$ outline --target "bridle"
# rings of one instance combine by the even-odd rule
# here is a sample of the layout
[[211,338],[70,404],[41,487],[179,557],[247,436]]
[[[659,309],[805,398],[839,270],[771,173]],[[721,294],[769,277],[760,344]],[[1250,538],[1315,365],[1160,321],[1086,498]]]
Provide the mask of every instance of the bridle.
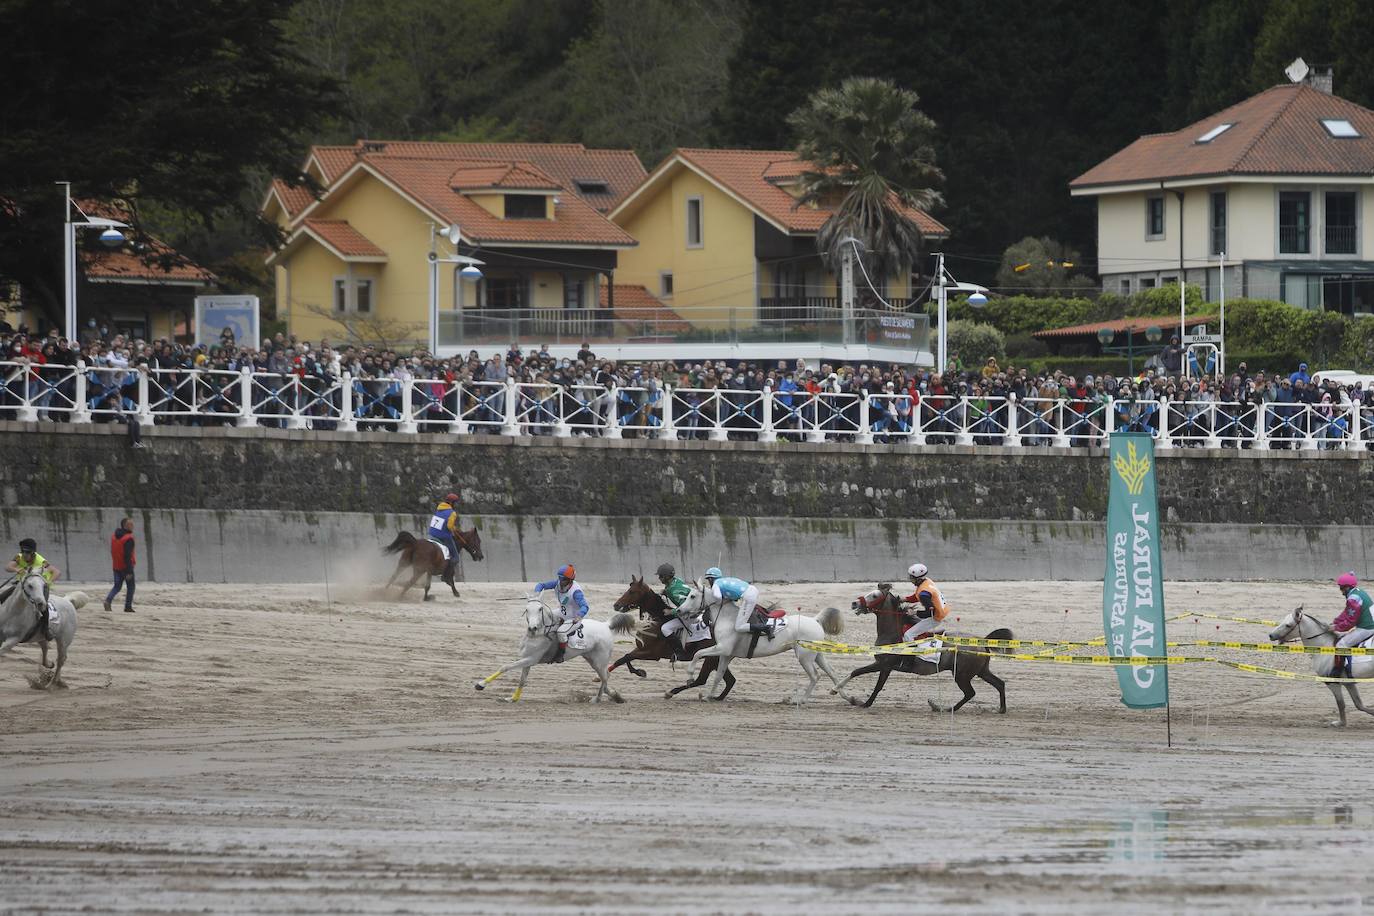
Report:
[[618,613],[634,609],[638,614],[639,619],[643,620],[647,614],[650,618],[667,617],[667,606],[657,594],[640,579],[639,585],[651,597],[659,601],[660,606],[657,612],[644,608],[643,599],[633,602],[618,601],[612,605],[614,611]]
[[[878,589],[881,596],[874,604],[870,604],[867,595],[860,596],[854,603],[859,606],[853,609],[859,614],[870,613],[875,615],[884,614],[901,617],[910,616],[900,609],[900,600],[889,590]],[[890,600],[898,604],[897,609],[890,609],[885,606]]]
[[[41,610],[46,604],[48,600],[48,584],[41,573],[30,571],[21,578],[19,584],[19,589],[24,599],[30,606]],[[25,586],[28,580],[33,578],[37,578],[43,581],[44,586],[43,599],[36,601],[29,597],[28,593],[24,586]]]
[[[1275,641],[1271,635],[1271,640],[1281,644],[1291,641],[1296,630],[1298,640],[1300,641],[1311,636],[1326,634],[1332,634],[1336,633],[1331,627],[1312,617],[1299,611],[1294,611],[1294,621],[1288,625],[1286,631]],[[1303,624],[1309,620],[1319,628],[1316,633],[1308,634],[1303,631]]]

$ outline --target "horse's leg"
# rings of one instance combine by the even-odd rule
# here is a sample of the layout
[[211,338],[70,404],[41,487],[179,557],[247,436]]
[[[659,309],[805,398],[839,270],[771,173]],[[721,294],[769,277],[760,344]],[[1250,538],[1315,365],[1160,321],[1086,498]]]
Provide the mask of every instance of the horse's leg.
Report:
[[537,663],[539,656],[543,654],[543,648],[538,654],[531,656],[524,656],[505,666],[483,679],[474,683],[474,688],[479,691],[484,690],[489,684],[510,671],[520,667],[527,667]]
[[834,685],[833,691],[840,694],[845,700],[849,699],[847,695],[840,693],[839,688],[841,681],[829,664],[828,661],[823,653],[816,653],[816,661],[821,670],[829,677]]
[[531,666],[527,664],[522,670],[521,676],[516,688],[508,701],[512,703],[518,702],[522,694],[529,675]]
[[423,601],[429,601],[434,599],[430,594],[430,590],[432,582],[432,572],[427,571],[424,574],[425,576],[424,592]]
[[[1000,704],[999,713],[1006,714],[1005,686],[1004,681],[997,676],[991,673],[990,670],[985,670],[978,675],[981,679],[990,684],[998,691]],[[1370,715],[1374,715],[1373,711]]]
[[588,662],[601,680],[601,685],[593,702],[599,702],[603,694],[608,695],[613,701],[618,703],[623,702],[623,697],[609,685],[609,669],[607,664],[612,648],[608,645],[603,650],[595,652],[595,657],[590,654],[586,656]]
[[384,590],[390,588],[398,577],[405,566],[404,557],[398,559],[398,564],[384,587]]
[[56,655],[56,663],[49,685],[50,686],[66,687],[61,680],[61,672],[67,656],[67,646],[60,638],[57,640]]
[[722,692],[719,699],[724,700],[734,686],[736,680],[733,674],[727,670],[723,676],[725,683],[725,688]]
[[816,662],[816,653],[803,649],[799,646],[793,649],[798,660],[809,679],[807,686],[798,697],[795,693],[793,703],[799,706],[804,705],[811,695],[818,680],[819,675]]
[[721,698],[715,695],[717,689],[724,674],[728,669],[730,660],[729,656],[722,655],[718,657],[717,668],[703,694],[707,700],[717,701]]
[[884,687],[887,680],[894,668],[893,662],[880,662],[877,681],[869,697],[860,705],[864,708],[870,708],[877,697]]
[[46,669],[51,669],[52,665],[48,661],[48,640],[40,637],[39,641],[40,649],[40,667]]
[[1362,702],[1356,685],[1352,683],[1346,685],[1349,693],[1356,708],[1361,711],[1374,716],[1374,711],[1366,707]]
[[928,700],[931,710],[938,712],[955,712],[975,696],[976,692],[972,686],[972,682],[974,675],[970,667],[966,667],[963,671],[957,673],[956,684],[963,692],[963,697],[951,707],[942,708],[932,700]]
[[411,588],[415,586],[418,581],[421,574],[421,571],[412,567],[413,573],[411,578],[407,584],[403,587],[397,599],[402,599]]
[[[699,672],[695,674],[689,673],[688,681],[680,686],[671,689],[665,694],[666,698],[671,698],[684,691],[696,687],[700,687],[705,684],[710,675],[715,669],[719,661],[718,657],[711,656],[705,659]],[[735,679],[727,672],[727,688],[722,695],[722,700]]]
[[1328,723],[1334,727],[1346,727],[1346,711],[1344,698],[1341,692],[1342,688],[1340,684],[1328,682],[1326,685],[1331,691],[1337,705],[1339,716],[1339,720]]

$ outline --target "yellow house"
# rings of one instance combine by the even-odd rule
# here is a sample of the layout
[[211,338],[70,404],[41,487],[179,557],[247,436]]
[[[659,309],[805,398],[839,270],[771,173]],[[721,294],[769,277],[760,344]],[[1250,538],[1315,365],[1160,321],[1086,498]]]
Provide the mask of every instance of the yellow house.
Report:
[[[836,278],[821,262],[816,247],[816,233],[835,210],[829,207],[800,203],[800,177],[808,166],[789,151],[678,149],[654,170],[639,187],[609,213],[640,245],[622,254],[618,274],[621,282],[645,286],[692,325],[749,327],[760,321],[805,322],[839,306]],[[906,307],[913,297],[913,276],[871,277],[876,295],[862,277],[856,277],[856,305]],[[947,227],[920,210],[909,211],[927,238],[947,238]]]
[[[604,215],[639,184],[646,172],[631,150],[590,150],[578,144],[390,142],[363,140],[352,146],[312,148],[303,170],[325,189],[319,198],[279,180],[269,189],[261,211],[287,233],[286,243],[268,259],[275,269],[277,309],[298,339],[360,338],[391,343],[422,342],[435,335],[440,353],[540,334],[570,339],[607,324],[616,307],[614,278],[620,254],[635,247],[635,238]],[[476,282],[460,278],[456,255],[480,260],[482,277]],[[431,254],[438,258],[432,281]],[[431,320],[431,294],[438,308]]]

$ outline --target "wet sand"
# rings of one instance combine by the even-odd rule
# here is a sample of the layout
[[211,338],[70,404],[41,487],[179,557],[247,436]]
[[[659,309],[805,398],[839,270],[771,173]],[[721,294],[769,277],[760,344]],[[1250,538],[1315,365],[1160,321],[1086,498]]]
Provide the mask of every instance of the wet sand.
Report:
[[[536,669],[519,705],[503,702],[515,684],[503,679],[479,695],[471,684],[516,655],[524,585],[473,585],[433,603],[377,601],[366,591],[312,586],[141,585],[137,615],[85,607],[62,691],[30,690],[38,651],[25,647],[0,659],[0,912],[433,913],[492,912],[1061,912],[1295,909],[1353,912],[1374,902],[1362,879],[1334,880],[1366,871],[1374,811],[1362,794],[1374,742],[1374,719],[1354,711],[1344,736],[1325,727],[1335,708],[1324,686],[1264,678],[1206,664],[1171,669],[1173,749],[1165,748],[1165,713],[1122,708],[1112,669],[994,660],[992,669],[1007,681],[1009,714],[999,716],[990,686],[954,717],[932,713],[925,700],[955,700],[953,679],[895,674],[871,710],[854,709],[823,686],[803,709],[782,704],[804,681],[792,654],[734,663],[740,683],[724,705],[661,696],[687,672],[650,662],[645,681],[618,670],[611,680],[628,702],[588,705],[596,684],[584,661]],[[945,584],[962,632],[981,634],[1006,624],[1024,638],[1085,639],[1101,634],[1100,583]],[[1166,589],[1170,613],[1194,610],[1274,618],[1297,604],[1334,613],[1339,596],[1329,584],[1185,584]],[[844,607],[848,643],[872,643],[873,620],[846,611],[860,585],[766,586],[787,607]],[[1170,637],[1264,641],[1265,627],[1209,621],[1171,623]],[[590,584],[594,614],[604,620],[623,586]],[[1245,656],[1248,662],[1307,671],[1303,657]],[[868,660],[833,658],[842,672]]]

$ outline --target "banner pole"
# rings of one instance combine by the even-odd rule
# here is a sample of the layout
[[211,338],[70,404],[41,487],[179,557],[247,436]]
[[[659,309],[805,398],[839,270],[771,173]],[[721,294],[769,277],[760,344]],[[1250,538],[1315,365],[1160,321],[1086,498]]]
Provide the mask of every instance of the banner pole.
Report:
[[1166,707],[1166,747],[1171,749],[1172,745],[1171,736],[1171,704],[1166,700],[1165,709]]

